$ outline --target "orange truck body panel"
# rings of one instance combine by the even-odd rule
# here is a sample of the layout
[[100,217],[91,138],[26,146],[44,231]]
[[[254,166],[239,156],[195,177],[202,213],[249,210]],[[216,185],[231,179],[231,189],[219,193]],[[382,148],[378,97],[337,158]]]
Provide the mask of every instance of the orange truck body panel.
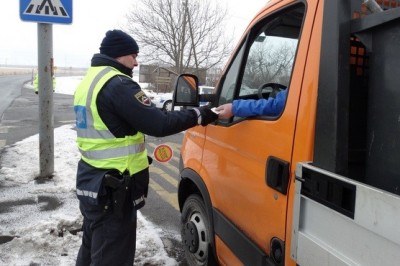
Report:
[[[314,16],[308,15],[304,23],[301,40],[293,73],[286,107],[279,120],[272,121],[260,120],[248,120],[230,127],[224,128],[208,125],[207,130],[207,139],[205,139],[205,128],[197,127],[188,131],[183,143],[185,150],[182,155],[184,165],[198,172],[207,186],[214,207],[223,210],[224,215],[254,240],[256,244],[266,252],[270,250],[270,239],[276,237],[287,239],[286,231],[291,229],[286,226],[292,212],[289,199],[293,193],[292,185],[294,180],[295,164],[291,164],[290,174],[291,178],[288,195],[283,196],[266,186],[264,176],[266,160],[266,154],[271,153],[278,157],[290,162],[293,156],[294,142],[299,144],[299,152],[296,159],[303,161],[311,161],[313,148],[313,126],[315,117],[316,97],[315,88],[318,82],[319,57],[318,53],[309,52],[309,46],[315,51],[319,51],[320,39],[321,35],[314,28]],[[289,5],[296,1],[274,1],[265,9],[256,16],[249,28],[260,19],[276,9]],[[317,13],[318,1],[313,1],[307,5],[307,13]],[[217,254],[224,253],[225,246],[217,244]],[[286,266],[296,264],[286,255]],[[231,260],[226,259],[226,265],[234,265]],[[248,138],[248,132],[258,132]],[[263,212],[266,206],[270,206],[268,212]],[[298,109],[303,111],[298,118]],[[313,75],[304,76],[305,71]],[[251,191],[251,195],[246,195],[247,191]],[[305,129],[300,131],[296,126]],[[323,19],[320,14],[317,19]],[[285,253],[289,254],[290,250]]]
[[[254,29],[270,17],[278,16],[287,10],[293,9],[304,10],[304,15],[292,65],[287,99],[284,109],[280,115],[274,118],[240,119],[227,124],[221,123],[210,124],[206,127],[196,127],[187,131],[183,140],[181,153],[182,179],[178,194],[181,210],[184,206],[185,200],[190,194],[200,194],[205,201],[210,221],[218,231],[214,235],[213,247],[220,265],[248,265],[248,261],[241,261],[246,254],[237,255],[238,251],[224,239],[229,233],[223,232],[228,223],[239,232],[235,236],[243,236],[230,242],[239,242],[247,238],[258,254],[267,254],[263,257],[270,257],[276,243],[283,243],[282,261],[268,260],[258,265],[277,265],[296,266],[296,245],[298,220],[299,194],[296,185],[301,178],[298,173],[298,163],[314,162],[315,157],[319,90],[321,75],[321,59],[323,47],[325,4],[324,0],[305,1],[285,0],[276,0],[268,3],[252,20],[243,35],[223,72],[223,76],[216,88],[221,99],[229,72],[251,36],[255,34]],[[283,192],[268,183],[268,164],[276,158],[288,164],[288,184]],[[361,191],[365,185],[341,177],[337,177],[347,187],[357,186]],[[359,64],[364,62],[348,59],[349,64]],[[190,170],[195,177],[189,182],[190,176],[185,170]],[[332,173],[329,180],[336,178],[337,173]],[[392,202],[399,202],[398,197],[394,197]],[[397,208],[394,217],[400,216]],[[358,70],[357,75],[364,74]],[[320,176],[326,173],[322,170]]]

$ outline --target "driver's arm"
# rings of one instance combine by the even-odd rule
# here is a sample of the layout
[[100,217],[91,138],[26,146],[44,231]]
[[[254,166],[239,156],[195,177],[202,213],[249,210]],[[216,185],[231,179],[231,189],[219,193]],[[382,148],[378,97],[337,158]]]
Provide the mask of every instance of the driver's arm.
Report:
[[287,95],[287,88],[277,94],[275,98],[261,99],[256,100],[250,99],[244,99],[234,100],[231,104],[227,104],[219,106],[216,110],[219,111],[219,118],[222,119],[229,118],[233,116],[245,117],[256,116],[275,116],[279,115],[282,111],[285,104],[286,99]]

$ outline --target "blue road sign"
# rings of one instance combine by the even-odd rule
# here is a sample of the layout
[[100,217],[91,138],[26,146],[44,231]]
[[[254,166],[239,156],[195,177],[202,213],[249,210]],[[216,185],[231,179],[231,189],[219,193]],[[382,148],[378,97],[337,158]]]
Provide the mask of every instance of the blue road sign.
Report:
[[72,23],[72,0],[20,0],[20,16],[21,20],[26,21],[45,23],[55,23],[68,24]]

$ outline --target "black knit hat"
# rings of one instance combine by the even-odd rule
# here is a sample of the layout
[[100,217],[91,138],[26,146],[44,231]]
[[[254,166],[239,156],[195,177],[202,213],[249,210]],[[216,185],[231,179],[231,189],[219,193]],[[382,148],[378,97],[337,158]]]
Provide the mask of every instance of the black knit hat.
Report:
[[131,36],[124,32],[120,30],[110,30],[106,32],[106,35],[102,41],[100,48],[100,53],[107,55],[113,58],[116,58],[122,56],[138,53],[139,52],[139,48],[135,40]]

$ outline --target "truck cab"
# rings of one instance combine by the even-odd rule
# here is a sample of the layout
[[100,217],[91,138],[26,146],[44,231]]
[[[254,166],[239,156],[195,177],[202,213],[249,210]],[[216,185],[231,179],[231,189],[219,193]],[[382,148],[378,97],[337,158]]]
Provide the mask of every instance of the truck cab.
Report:
[[[400,261],[400,231],[396,223],[400,217],[400,83],[397,78],[400,74],[400,1],[381,1],[277,0],[269,2],[252,20],[232,54],[215,89],[213,97],[207,96],[208,104],[214,107],[237,100],[271,98],[283,90],[287,90],[286,102],[280,113],[274,116],[233,117],[229,119],[221,119],[205,127],[199,126],[186,131],[181,150],[178,197],[182,218],[182,240],[189,265],[393,265]],[[182,74],[176,84],[192,84],[187,88],[194,96],[187,101],[178,101],[180,89],[174,91],[174,105],[198,106],[203,96],[199,94],[197,76]]]

